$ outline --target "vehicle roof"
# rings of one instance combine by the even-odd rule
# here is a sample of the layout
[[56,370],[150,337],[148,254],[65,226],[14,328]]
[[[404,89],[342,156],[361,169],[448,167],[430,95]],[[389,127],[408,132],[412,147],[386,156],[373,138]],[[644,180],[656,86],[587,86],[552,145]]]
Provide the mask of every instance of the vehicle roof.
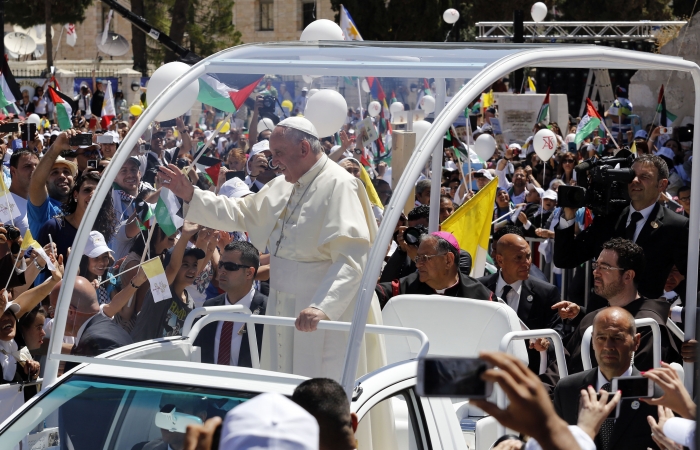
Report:
[[[113,361],[96,358],[95,363],[81,366],[72,374],[114,378],[209,388],[239,390],[251,392],[275,392],[289,396],[299,384],[308,378],[301,376],[240,367],[214,365],[190,362],[154,360],[122,361]],[[119,365],[106,363],[108,361]]]

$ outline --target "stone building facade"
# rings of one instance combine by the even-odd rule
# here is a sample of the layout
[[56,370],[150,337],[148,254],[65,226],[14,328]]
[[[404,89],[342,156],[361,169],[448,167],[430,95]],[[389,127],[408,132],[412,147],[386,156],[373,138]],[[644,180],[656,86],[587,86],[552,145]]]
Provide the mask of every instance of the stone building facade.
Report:
[[280,41],[289,41],[298,40],[305,25],[309,20],[318,19],[334,20],[335,13],[331,8],[331,0],[237,0],[234,5],[233,20],[236,27],[242,34],[242,42],[246,43]]

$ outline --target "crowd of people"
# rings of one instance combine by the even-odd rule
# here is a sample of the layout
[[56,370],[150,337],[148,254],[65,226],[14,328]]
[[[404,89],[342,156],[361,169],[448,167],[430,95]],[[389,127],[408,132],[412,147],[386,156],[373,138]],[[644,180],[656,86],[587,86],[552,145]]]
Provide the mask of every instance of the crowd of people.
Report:
[[[18,212],[0,228],[0,281],[5,283],[0,341],[3,382],[31,381],[43,370],[38,363],[46,353],[63,272],[75,238],[103,174],[118,150],[129,154],[101,203],[84,251],[71,299],[62,351],[91,357],[134,342],[180,335],[187,315],[197,306],[243,305],[253,313],[295,317],[297,331],[314,331],[320,320],[351,320],[356,291],[369,248],[392,195],[391,166],[356,139],[356,111],[348,111],[348,120],[335,137],[319,136],[313,124],[302,117],[287,118],[271,129],[257,129],[262,96],[256,95],[247,131],[235,126],[218,136],[178,118],[173,128],[153,124],[133,148],[119,148],[134,122],[115,121],[104,130],[76,111],[72,129],[61,132],[55,124],[24,141],[19,133],[2,134],[3,178]],[[442,174],[424,173],[415,185],[415,207],[398,222],[376,288],[376,313],[399,294],[429,294],[506,302],[529,329],[551,328],[560,334],[566,347],[569,377],[559,378],[550,339],[540,338],[529,341],[529,368],[505,355],[484,355],[503,370],[484,375],[502,386],[512,401],[506,412],[482,401],[478,405],[507,426],[535,438],[543,448],[622,448],[633,439],[642,446],[669,448],[662,431],[668,408],[685,417],[695,413],[668,363],[695,362],[695,340],[683,342],[666,327],[669,319],[683,327],[690,202],[691,147],[651,125],[631,136],[636,148],[632,179],[625,188],[630,204],[608,215],[585,207],[558,206],[559,188],[582,183],[575,166],[584,161],[618,153],[617,143],[594,133],[573,151],[567,142],[578,124],[573,117],[563,130],[555,123],[537,123],[532,133],[547,127],[559,136],[558,150],[543,163],[527,141],[499,149],[480,169],[467,174],[459,154],[470,154],[469,145],[481,134],[493,134],[490,118],[499,116],[496,108],[479,115],[480,126],[461,142],[453,131],[445,141]],[[345,345],[332,336],[279,329],[273,334],[256,325],[259,355],[267,367],[290,373],[338,379]],[[449,231],[428,232],[432,177],[441,177],[440,223],[497,177],[490,253],[485,274],[471,278],[473,258]],[[202,363],[251,367],[251,356],[244,324],[217,321],[203,328],[195,344],[202,348]],[[622,399],[620,417],[611,423],[603,420],[620,397],[606,404],[607,393],[599,401],[594,391],[605,390],[612,378],[639,373],[654,380],[661,391],[642,408]],[[141,264],[155,257],[162,260],[169,298],[157,297]],[[652,331],[633,326],[636,318],[654,318],[661,331],[663,368],[653,369]],[[593,292],[585,304],[582,283],[561,295],[562,278],[558,269],[572,269],[574,282],[590,276]],[[584,331],[593,325],[594,369],[584,370],[581,348]],[[524,422],[534,402],[546,416],[561,417],[548,428]],[[169,202],[170,224],[153,221],[155,204]],[[92,145],[71,146],[71,137],[92,132]],[[302,348],[315,349],[324,358],[295,360]],[[222,447],[241,438],[224,423]],[[299,392],[329,395],[330,385],[304,391]],[[316,401],[292,398],[308,412]],[[342,421],[349,430],[357,427],[350,414]],[[321,418],[309,411],[321,425],[321,442],[326,431]],[[520,448],[504,441],[495,448]],[[543,265],[532,251],[546,253]],[[567,424],[584,431],[566,432]],[[86,87],[82,104],[90,104]],[[281,349],[267,356],[265,348]],[[226,420],[237,420],[233,409]],[[589,274],[584,262],[593,260]]]

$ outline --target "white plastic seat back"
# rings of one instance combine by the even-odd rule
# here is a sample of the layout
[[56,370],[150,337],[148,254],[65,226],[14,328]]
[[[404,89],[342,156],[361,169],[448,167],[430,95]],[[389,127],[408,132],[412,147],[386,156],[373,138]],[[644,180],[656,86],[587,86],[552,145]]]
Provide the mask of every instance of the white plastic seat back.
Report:
[[[507,332],[522,330],[516,311],[501,303],[488,301],[432,295],[399,295],[391,299],[382,310],[383,324],[392,326],[416,328],[424,332],[429,338],[429,355],[452,357],[476,357],[480,351],[498,351],[501,340]],[[400,336],[385,335],[385,339],[388,364],[415,358],[420,347],[416,339]],[[511,342],[508,351],[526,363],[528,362],[527,351],[523,340]]]

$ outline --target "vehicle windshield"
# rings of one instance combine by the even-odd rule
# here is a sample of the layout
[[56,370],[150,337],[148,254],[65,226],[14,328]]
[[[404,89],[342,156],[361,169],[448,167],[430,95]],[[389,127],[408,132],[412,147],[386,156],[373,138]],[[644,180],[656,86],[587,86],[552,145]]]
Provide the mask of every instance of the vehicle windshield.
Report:
[[258,394],[244,391],[226,391],[153,382],[129,381],[99,377],[75,376],[60,385],[9,424],[0,434],[0,449],[23,448],[46,448],[84,450],[106,449],[117,450],[136,450],[145,447],[182,449],[184,434],[187,425],[200,423],[214,416],[224,417],[229,410]]

